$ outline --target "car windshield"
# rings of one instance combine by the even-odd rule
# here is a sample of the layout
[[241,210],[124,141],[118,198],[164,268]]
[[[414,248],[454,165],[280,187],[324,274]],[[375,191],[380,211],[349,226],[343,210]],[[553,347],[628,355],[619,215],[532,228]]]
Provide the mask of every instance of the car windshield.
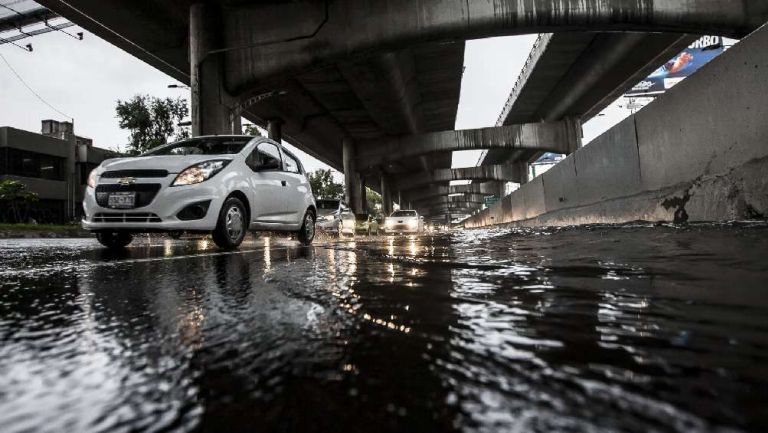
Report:
[[412,210],[398,210],[400,211],[396,211],[391,214],[392,217],[415,217],[417,216],[416,211]]
[[252,138],[250,137],[207,137],[186,140],[157,147],[140,155],[141,156],[187,155],[213,155],[234,154],[239,153]]
[[339,201],[337,200],[317,200],[316,205],[319,210],[337,210],[339,207]]

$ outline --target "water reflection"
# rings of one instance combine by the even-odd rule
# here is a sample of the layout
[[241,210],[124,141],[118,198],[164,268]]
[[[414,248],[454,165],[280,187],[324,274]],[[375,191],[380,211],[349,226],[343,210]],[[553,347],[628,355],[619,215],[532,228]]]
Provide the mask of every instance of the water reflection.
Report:
[[763,395],[768,395],[767,299],[763,294],[768,268],[766,227],[726,227],[654,228],[633,226],[574,229],[501,229],[436,236],[387,237],[326,242],[308,249],[278,237],[256,238],[236,252],[220,252],[202,240],[181,242],[153,239],[113,254],[84,241],[30,241],[21,245],[0,242],[0,276],[0,431],[44,431],[185,430],[244,431],[604,431],[661,431],[764,430],[768,423]]

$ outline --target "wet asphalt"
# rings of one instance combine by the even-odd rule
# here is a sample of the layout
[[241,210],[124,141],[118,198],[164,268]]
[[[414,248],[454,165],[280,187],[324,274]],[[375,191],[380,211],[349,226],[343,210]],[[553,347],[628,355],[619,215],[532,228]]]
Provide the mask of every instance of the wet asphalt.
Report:
[[656,226],[643,224],[552,229],[493,229],[395,237],[321,238],[310,248],[277,236],[252,238],[236,251],[220,251],[207,239],[172,240],[159,236],[140,239],[124,251],[108,252],[92,239],[0,239],[0,432],[260,431],[269,432],[630,431],[768,431],[768,226],[764,222],[720,225]]

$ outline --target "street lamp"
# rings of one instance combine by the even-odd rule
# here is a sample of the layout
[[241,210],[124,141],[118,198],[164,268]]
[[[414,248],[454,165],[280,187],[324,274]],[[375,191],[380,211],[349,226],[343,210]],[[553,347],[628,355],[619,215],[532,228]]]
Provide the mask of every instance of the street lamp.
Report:
[[189,90],[191,88],[188,86],[176,84],[171,84],[167,86],[170,89],[177,89],[177,88],[181,89],[185,89]]

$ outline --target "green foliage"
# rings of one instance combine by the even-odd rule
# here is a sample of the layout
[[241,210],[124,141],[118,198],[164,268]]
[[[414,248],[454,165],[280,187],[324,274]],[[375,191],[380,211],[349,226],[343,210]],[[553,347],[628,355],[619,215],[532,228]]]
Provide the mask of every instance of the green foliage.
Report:
[[308,173],[307,177],[314,195],[318,199],[342,199],[344,195],[344,188],[342,184],[334,182],[331,170],[318,169],[316,171]]
[[381,206],[382,202],[382,198],[380,194],[367,187],[366,188],[366,198],[368,206],[369,212],[372,215],[377,216],[382,213]]
[[261,132],[258,129],[255,124],[245,124],[243,127],[243,135],[256,136],[254,137],[262,136]]
[[128,145],[127,154],[140,154],[154,147],[167,143],[170,138],[174,141],[189,137],[189,129],[177,125],[189,114],[187,102],[184,98],[159,98],[148,95],[135,95],[132,99],[125,101],[117,100],[116,115],[119,121],[119,128],[130,130],[130,141]]
[[39,200],[38,194],[31,192],[26,189],[26,185],[18,181],[10,179],[2,179],[0,182],[0,202],[5,206],[11,210],[12,222],[24,222],[27,218],[30,204]]

